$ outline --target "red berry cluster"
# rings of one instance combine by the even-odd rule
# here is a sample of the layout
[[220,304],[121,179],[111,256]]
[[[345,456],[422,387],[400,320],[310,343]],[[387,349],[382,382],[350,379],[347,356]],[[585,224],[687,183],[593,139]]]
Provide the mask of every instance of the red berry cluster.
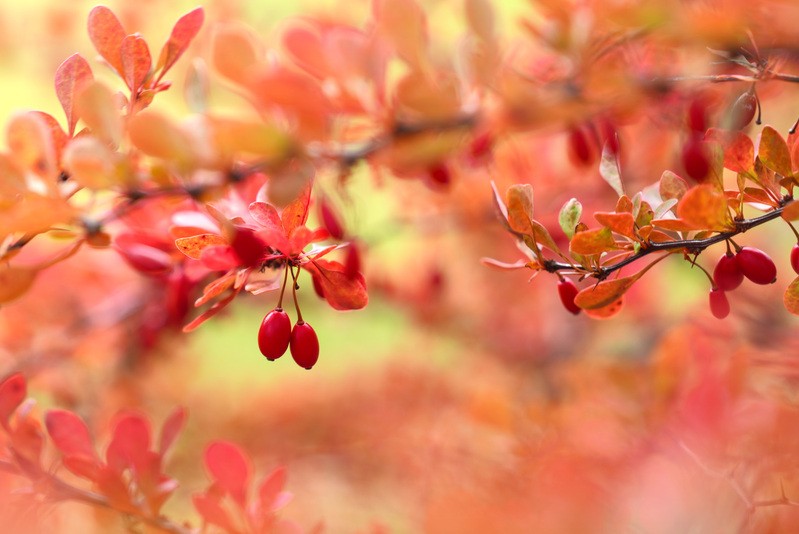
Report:
[[[319,352],[319,344],[317,336],[312,326],[303,320],[296,298],[296,278],[293,282],[295,306],[298,314],[298,320],[292,329],[290,317],[282,308],[282,299],[287,279],[286,275],[278,306],[267,314],[263,320],[258,333],[258,343],[260,351],[269,361],[273,361],[282,356],[289,349],[295,362],[302,367],[309,370],[318,362]],[[285,267],[288,274],[289,267]]]
[[[731,291],[740,286],[744,278],[748,279],[757,284],[763,285],[775,283],[777,273],[776,266],[772,259],[763,251],[752,247],[740,247],[735,255],[729,251],[718,260],[713,273],[713,280],[714,286],[711,290],[709,299],[711,311],[715,317],[722,319],[728,316],[730,311],[730,306],[726,296],[726,291]],[[799,266],[799,245],[796,245],[791,255],[793,265],[793,259],[796,255],[797,268]]]

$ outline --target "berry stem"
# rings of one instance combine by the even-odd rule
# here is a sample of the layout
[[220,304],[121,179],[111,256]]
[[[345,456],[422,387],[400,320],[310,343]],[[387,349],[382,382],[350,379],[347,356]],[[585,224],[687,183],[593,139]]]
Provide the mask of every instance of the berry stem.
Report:
[[296,291],[298,286],[297,281],[298,273],[296,276],[292,267],[288,267],[291,269],[292,281],[292,288],[293,298],[297,315],[297,324],[303,324],[304,322],[301,312],[297,297]]
[[289,270],[288,264],[287,264],[284,270],[284,279],[281,290],[277,307],[278,309],[282,309],[282,305],[286,286],[288,277],[288,268]]
[[788,225],[796,237],[797,239],[797,243],[799,243],[799,231],[798,233],[795,227],[790,221],[786,221]]

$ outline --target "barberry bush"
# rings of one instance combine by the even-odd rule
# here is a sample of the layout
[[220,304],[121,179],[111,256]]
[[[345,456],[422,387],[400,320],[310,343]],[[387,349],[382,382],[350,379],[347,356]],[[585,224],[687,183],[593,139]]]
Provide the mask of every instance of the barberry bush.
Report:
[[6,113],[0,179],[0,517],[9,532],[556,532],[787,531],[798,522],[796,365],[799,304],[799,207],[799,124],[796,21],[799,7],[782,1],[630,2],[599,1],[373,0],[264,9],[237,2],[212,2],[196,7],[150,3],[32,8],[30,29],[7,19],[8,86],[23,71],[26,100]]

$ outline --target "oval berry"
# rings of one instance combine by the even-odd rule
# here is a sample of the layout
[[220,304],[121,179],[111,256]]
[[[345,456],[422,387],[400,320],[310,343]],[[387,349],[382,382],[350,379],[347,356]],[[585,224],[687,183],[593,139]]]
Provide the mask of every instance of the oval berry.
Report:
[[724,319],[730,314],[730,305],[726,295],[725,291],[715,288],[710,291],[709,298],[710,309],[714,317],[718,319]]
[[776,266],[771,258],[764,251],[751,247],[742,247],[740,251],[736,254],[736,260],[740,269],[744,275],[754,283],[763,285],[775,282],[777,273]]
[[757,98],[753,92],[747,92],[740,95],[732,107],[731,112],[731,127],[735,130],[740,130],[750,124],[755,115],[757,107]]
[[581,309],[575,303],[575,298],[579,291],[575,284],[569,279],[561,279],[558,284],[558,292],[563,306],[570,312],[576,315],[580,313]]
[[573,161],[577,164],[583,166],[587,166],[593,163],[595,156],[584,128],[578,127],[573,127],[569,132],[568,142],[569,152]]
[[302,321],[297,323],[291,333],[290,346],[291,353],[294,360],[297,364],[306,369],[311,369],[318,359],[319,353],[319,345],[317,335],[311,326],[307,323]]
[[704,181],[710,170],[710,164],[702,138],[697,135],[692,135],[684,144],[682,150],[682,163],[688,175],[696,181]]
[[690,129],[695,132],[702,134],[704,134],[707,127],[707,104],[706,99],[699,97],[691,101],[688,110],[687,122]]
[[799,275],[799,244],[795,244],[791,251],[790,258],[791,265],[795,272]]
[[258,343],[260,351],[268,360],[272,361],[282,356],[286,351],[289,345],[292,334],[291,323],[290,318],[282,308],[276,308],[267,314],[263,320],[258,333]]
[[734,255],[728,252],[718,260],[713,273],[713,279],[717,287],[724,291],[730,291],[735,289],[743,283],[744,275],[739,266]]

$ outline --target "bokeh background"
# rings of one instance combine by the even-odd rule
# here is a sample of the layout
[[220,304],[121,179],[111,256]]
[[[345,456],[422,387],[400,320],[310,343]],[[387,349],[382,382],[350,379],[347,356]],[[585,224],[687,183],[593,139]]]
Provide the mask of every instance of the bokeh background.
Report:
[[[371,303],[362,311],[337,313],[303,290],[303,310],[322,341],[320,362],[308,373],[286,358],[267,363],[257,350],[256,335],[261,319],[275,304],[275,294],[239,298],[229,311],[190,334],[166,335],[152,352],[136,350],[135,333],[124,322],[127,307],[157,290],[109,250],[88,250],[42,274],[30,294],[0,309],[0,371],[25,371],[39,408],[68,407],[87,419],[101,447],[107,442],[108,422],[119,409],[140,409],[159,423],[176,404],[189,408],[189,423],[166,469],[182,484],[163,512],[199,524],[189,497],[208,483],[200,462],[204,446],[213,439],[231,440],[247,451],[260,477],[278,465],[287,465],[293,500],[282,513],[310,530],[321,523],[331,533],[386,531],[402,533],[533,532],[788,532],[799,520],[794,506],[770,503],[784,495],[799,501],[799,413],[796,408],[799,344],[797,321],[782,308],[782,291],[789,280],[792,233],[780,223],[760,228],[739,240],[770,251],[779,268],[778,284],[764,287],[745,286],[731,296],[733,316],[718,322],[707,310],[708,279],[675,257],[661,264],[628,294],[624,311],[608,322],[570,314],[560,306],[553,276],[491,270],[479,262],[485,256],[515,262],[520,252],[495,219],[488,180],[503,188],[520,180],[534,184],[537,214],[563,244],[556,217],[561,204],[575,195],[590,209],[612,210],[616,196],[594,169],[576,167],[567,154],[565,132],[548,129],[498,144],[489,165],[457,164],[452,187],[440,192],[417,180],[377,179],[362,165],[349,178],[346,197],[324,181],[363,247]],[[20,109],[37,109],[61,117],[51,78],[58,64],[74,52],[94,58],[84,25],[93,2],[0,2],[0,123]],[[371,10],[367,1],[236,2],[206,1],[206,26],[188,56],[206,58],[213,24],[235,20],[255,28],[269,44],[289,17],[315,15],[362,25]],[[194,7],[194,2],[109,2],[127,29],[141,32],[151,43],[163,43],[177,17]],[[49,508],[47,520],[59,532],[108,532],[123,528],[114,515],[69,502]],[[425,1],[437,55],[446,59],[464,28],[459,2]],[[645,116],[620,128],[622,144],[636,163],[658,142],[657,121]],[[785,132],[797,111],[793,88],[773,89],[763,120]],[[509,42],[524,37],[519,18],[537,16],[527,1],[496,3],[503,37]],[[178,118],[188,113],[181,89],[188,58],[170,74],[175,84],[153,107]],[[211,107],[234,110],[241,104],[220,80],[213,80]],[[640,166],[632,172],[637,189],[658,181],[659,171]],[[720,244],[698,260],[710,269],[724,248]],[[675,140],[654,160],[676,158]],[[667,116],[668,110],[652,108],[651,116]]]

